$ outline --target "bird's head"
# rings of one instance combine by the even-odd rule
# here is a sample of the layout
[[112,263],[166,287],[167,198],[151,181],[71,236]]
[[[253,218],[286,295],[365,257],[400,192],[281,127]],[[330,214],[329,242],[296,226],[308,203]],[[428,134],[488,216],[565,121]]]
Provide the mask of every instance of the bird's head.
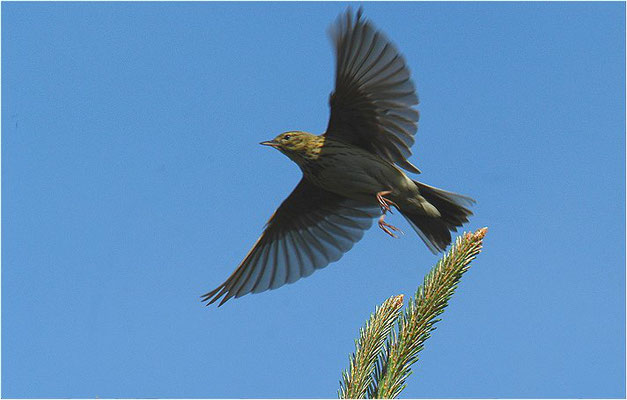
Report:
[[301,131],[288,131],[276,136],[273,140],[261,142],[260,144],[273,147],[277,149],[294,161],[299,164],[305,158],[309,158],[318,154],[320,146],[322,143],[321,136],[316,135]]

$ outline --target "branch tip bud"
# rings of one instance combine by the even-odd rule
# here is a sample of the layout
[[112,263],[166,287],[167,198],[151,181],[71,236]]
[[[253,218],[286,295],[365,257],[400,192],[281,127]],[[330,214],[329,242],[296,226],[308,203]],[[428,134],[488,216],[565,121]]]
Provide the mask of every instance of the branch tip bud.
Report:
[[482,227],[484,228],[479,229],[475,232],[474,233],[474,238],[478,240],[480,240],[484,238],[488,230],[488,228],[486,227]]

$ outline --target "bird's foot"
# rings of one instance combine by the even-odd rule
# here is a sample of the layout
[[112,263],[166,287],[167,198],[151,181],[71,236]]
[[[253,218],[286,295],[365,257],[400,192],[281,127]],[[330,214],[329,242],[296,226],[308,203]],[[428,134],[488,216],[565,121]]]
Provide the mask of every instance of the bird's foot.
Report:
[[390,191],[381,191],[376,194],[376,197],[382,212],[383,212],[384,215],[387,211],[388,212],[392,213],[390,206],[394,206],[398,208],[398,205],[394,202],[384,197],[384,196],[388,195],[392,192]]
[[379,218],[378,223],[379,228],[380,228],[386,233],[391,236],[395,238],[399,238],[398,237],[393,231],[395,232],[399,232],[404,235],[404,232],[398,228],[392,225],[385,222],[384,220],[385,214]]

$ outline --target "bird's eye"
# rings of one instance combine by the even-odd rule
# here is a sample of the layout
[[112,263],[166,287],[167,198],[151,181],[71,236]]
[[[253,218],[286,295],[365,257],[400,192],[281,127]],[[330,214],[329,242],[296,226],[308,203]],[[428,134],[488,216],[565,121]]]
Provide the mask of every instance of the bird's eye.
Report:
[[291,135],[287,134],[289,135],[284,135],[283,139],[285,140],[289,140],[291,137]]

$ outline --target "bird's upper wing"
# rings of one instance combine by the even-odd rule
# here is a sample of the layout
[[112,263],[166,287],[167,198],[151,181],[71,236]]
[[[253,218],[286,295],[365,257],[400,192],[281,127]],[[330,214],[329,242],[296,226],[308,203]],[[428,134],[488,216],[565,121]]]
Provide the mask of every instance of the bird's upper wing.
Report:
[[361,19],[361,9],[354,20],[349,9],[345,15],[340,16],[331,29],[331,34],[335,49],[336,59],[335,88],[330,97],[330,118],[325,135],[359,146],[378,155],[387,160],[413,172],[420,171],[406,160],[411,154],[410,148],[413,144],[419,116],[418,112],[410,107],[418,103],[418,98],[403,57],[381,32],[376,31],[369,22]]
[[224,296],[220,305],[232,298],[276,288],[304,277],[338,259],[354,245],[371,225],[373,217],[379,214],[378,208],[362,204],[324,190],[312,184],[303,177],[291,194],[282,203],[267,223],[265,230],[239,266],[225,282],[214,290],[201,297],[210,304]]

